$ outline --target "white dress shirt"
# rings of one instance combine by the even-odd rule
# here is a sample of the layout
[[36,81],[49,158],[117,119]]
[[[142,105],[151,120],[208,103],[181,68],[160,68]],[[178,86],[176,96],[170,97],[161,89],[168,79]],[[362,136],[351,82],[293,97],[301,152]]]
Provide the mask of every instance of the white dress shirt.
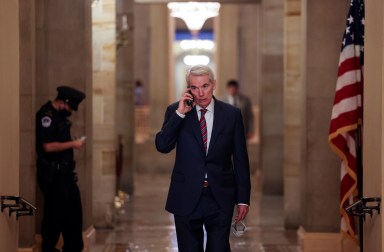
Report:
[[[207,110],[205,114],[205,118],[207,127],[207,153],[208,153],[210,141],[212,133],[213,124],[214,114],[214,99],[212,99],[210,103],[206,108]],[[200,121],[201,113],[202,106],[196,105],[196,110],[198,118],[199,122]],[[182,114],[176,110],[176,114],[182,118],[185,118],[185,114]]]
[[234,96],[230,95],[228,95],[227,98],[229,104],[234,106],[235,104],[235,100]]
[[238,95],[232,96],[233,95],[228,95],[227,98],[227,100],[229,104],[234,106],[237,107],[238,107],[240,103],[239,101],[239,97]]

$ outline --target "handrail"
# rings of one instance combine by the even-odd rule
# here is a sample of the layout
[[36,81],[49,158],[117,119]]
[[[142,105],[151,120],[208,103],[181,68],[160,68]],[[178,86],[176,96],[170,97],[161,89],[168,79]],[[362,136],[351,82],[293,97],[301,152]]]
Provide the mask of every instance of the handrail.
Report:
[[[366,214],[369,214],[372,218],[374,210],[375,212],[376,210],[379,215],[380,213],[381,201],[381,197],[364,197],[359,200],[355,202],[347,207],[345,209],[349,215],[353,216],[357,216],[362,219],[365,220]],[[371,203],[376,203],[375,205],[371,205]]]
[[19,196],[1,196],[0,208],[2,213],[7,207],[8,209],[8,215],[11,217],[12,213],[16,213],[16,217],[17,221],[20,216],[32,216],[34,212],[37,208],[32,204],[25,199]]

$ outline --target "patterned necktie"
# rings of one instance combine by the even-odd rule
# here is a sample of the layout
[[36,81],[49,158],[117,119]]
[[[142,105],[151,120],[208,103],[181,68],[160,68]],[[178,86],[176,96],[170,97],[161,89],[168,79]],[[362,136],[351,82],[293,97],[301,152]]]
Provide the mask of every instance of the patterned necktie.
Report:
[[205,118],[205,114],[207,111],[207,109],[201,109],[200,112],[201,112],[201,116],[199,121],[204,145],[205,150],[207,153],[207,127]]

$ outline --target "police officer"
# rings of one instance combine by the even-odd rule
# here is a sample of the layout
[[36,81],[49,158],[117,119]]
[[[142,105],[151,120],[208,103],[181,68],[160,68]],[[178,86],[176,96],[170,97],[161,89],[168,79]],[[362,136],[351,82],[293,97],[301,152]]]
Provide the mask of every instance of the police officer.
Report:
[[36,115],[36,149],[38,157],[37,164],[37,175],[38,183],[43,193],[44,199],[44,212],[41,229],[43,241],[42,246],[42,252],[59,252],[55,248],[61,232],[64,240],[63,252],[79,252],[83,250],[82,229],[82,208],[79,189],[77,185],[77,177],[75,172],[74,149],[78,149],[84,146],[85,141],[84,137],[79,139],[72,139],[70,131],[71,123],[68,118],[72,113],[72,111],[77,111],[79,103],[86,97],[83,92],[67,86],[61,86],[57,88],[58,94],[54,101],[49,101],[40,108]]

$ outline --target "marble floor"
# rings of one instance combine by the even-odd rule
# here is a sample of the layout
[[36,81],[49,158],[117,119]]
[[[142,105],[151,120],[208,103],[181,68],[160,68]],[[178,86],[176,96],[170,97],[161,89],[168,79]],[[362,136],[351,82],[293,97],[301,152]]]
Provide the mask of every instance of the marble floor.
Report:
[[[120,208],[116,208],[109,221],[112,224],[110,228],[98,228],[96,234],[96,246],[94,251],[99,252],[169,252],[178,251],[177,246],[175,230],[173,223],[173,216],[164,210],[164,205],[169,183],[169,175],[141,175],[135,175],[135,195],[125,199]],[[282,197],[265,197],[260,194],[260,177],[257,173],[252,179],[253,186],[250,212],[246,220],[247,230],[243,236],[237,237],[231,234],[231,244],[232,252],[294,252],[298,251],[296,230],[288,231],[284,230],[282,214]]]

